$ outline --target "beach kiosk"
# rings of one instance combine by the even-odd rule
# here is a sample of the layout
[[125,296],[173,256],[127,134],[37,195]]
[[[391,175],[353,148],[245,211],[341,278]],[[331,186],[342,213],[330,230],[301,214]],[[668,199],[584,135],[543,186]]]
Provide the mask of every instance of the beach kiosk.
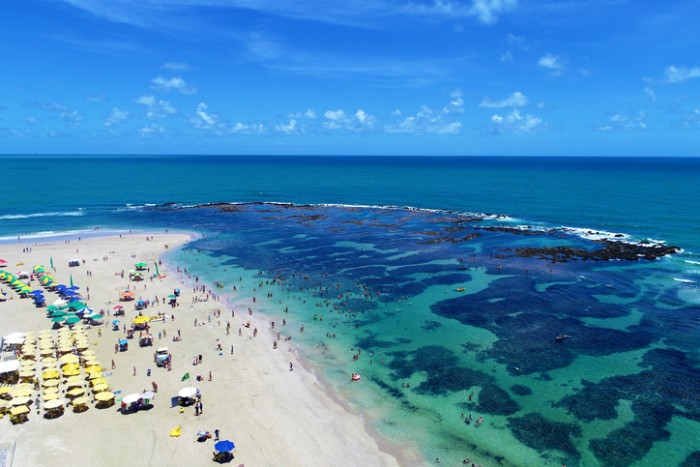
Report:
[[128,350],[128,340],[126,339],[119,339],[118,343],[119,345],[119,350],[120,352],[124,352]]
[[156,350],[155,357],[155,362],[158,367],[166,367],[170,361],[170,354],[167,347],[161,347]]

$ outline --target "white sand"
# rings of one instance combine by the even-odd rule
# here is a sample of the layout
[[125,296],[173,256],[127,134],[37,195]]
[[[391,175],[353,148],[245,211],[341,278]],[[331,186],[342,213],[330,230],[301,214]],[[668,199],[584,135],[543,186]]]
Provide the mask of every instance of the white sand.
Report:
[[[0,245],[0,257],[8,260],[7,270],[14,273],[40,263],[49,268],[49,257],[57,268],[52,274],[59,282],[68,284],[71,274],[84,296],[89,286],[89,305],[96,310],[113,308],[118,302],[118,292],[129,288],[145,299],[166,298],[177,286],[183,291],[177,308],[162,304],[147,308],[144,314],[155,315],[158,311],[175,315],[175,320],[151,324],[151,332],[155,338],[154,347],[139,348],[137,338],[129,340],[129,350],[115,355],[114,344],[125,333],[111,330],[111,317],[106,319],[101,338],[96,327],[89,330],[90,341],[100,361],[112,375],[107,377],[112,390],[122,390],[117,397],[150,389],[154,380],[159,386],[153,409],[123,416],[118,410],[119,404],[107,409],[96,409],[91,399],[87,413],[73,413],[69,405],[64,416],[48,421],[33,408],[28,423],[12,426],[7,416],[0,421],[0,443],[14,443],[13,466],[86,465],[96,466],[139,465],[200,465],[212,462],[213,438],[201,444],[195,440],[197,431],[219,429],[222,437],[236,443],[236,456],[230,466],[399,466],[396,457],[381,449],[377,441],[365,429],[361,416],[344,407],[331,398],[314,375],[305,368],[288,349],[290,342],[280,342],[279,349],[272,350],[272,334],[260,316],[240,337],[237,330],[251,318],[238,308],[234,319],[224,303],[212,300],[193,303],[195,293],[184,277],[168,271],[168,277],[136,283],[128,282],[128,272],[136,262],[147,261],[154,275],[154,263],[163,252],[166,244],[172,248],[189,240],[184,234],[156,234],[153,240],[147,242],[145,234],[46,243],[24,240],[18,244]],[[21,300],[12,292],[13,299],[0,303],[0,334],[6,335],[14,331],[39,331],[52,325],[44,309],[36,309],[30,300]],[[182,413],[171,407],[171,399],[183,386],[198,385],[202,393],[203,415],[196,417],[192,406]],[[160,346],[168,346],[173,356],[173,370],[169,372],[153,364],[153,351]],[[137,313],[131,301],[125,304],[126,316],[119,318],[128,324]],[[68,261],[74,258],[85,260],[85,265],[69,268]],[[169,437],[170,429],[182,426],[182,437]],[[203,355],[203,365],[192,366],[193,356]],[[221,340],[223,355],[215,350],[216,338]],[[50,304],[57,296],[50,292],[45,294]],[[261,329],[257,337],[251,337],[254,325]],[[226,321],[231,321],[231,334],[226,336]],[[183,341],[172,342],[179,329]],[[221,324],[212,314],[221,309]],[[181,377],[189,372],[192,378],[181,383]],[[167,333],[167,338],[158,340],[158,331]],[[197,373],[205,377],[203,382],[194,381]],[[195,317],[205,325],[193,326]],[[151,378],[145,375],[149,366],[153,372]],[[161,275],[168,270],[164,264],[160,269]],[[118,367],[110,370],[112,358]],[[289,370],[290,360],[294,365],[294,371]],[[207,380],[210,370],[214,380]]]

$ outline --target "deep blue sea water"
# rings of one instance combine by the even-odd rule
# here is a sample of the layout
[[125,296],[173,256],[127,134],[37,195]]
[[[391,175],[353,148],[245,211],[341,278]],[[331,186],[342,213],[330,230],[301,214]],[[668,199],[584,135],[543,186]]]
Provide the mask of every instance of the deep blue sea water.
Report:
[[[700,456],[700,228],[697,188],[700,184],[700,159],[593,158],[205,157],[1,157],[2,161],[4,203],[0,208],[0,237],[11,243],[19,235],[118,229],[186,229],[205,234],[191,245],[171,253],[172,259],[207,282],[221,281],[228,291],[241,274],[256,278],[274,300],[260,300],[261,311],[277,321],[289,320],[289,332],[332,386],[388,438],[418,446],[428,460],[438,456],[449,466],[469,457],[485,465],[696,465]],[[583,260],[579,252],[599,250],[601,238],[635,243],[650,241],[681,247],[681,252],[654,260]],[[523,256],[523,248],[568,247],[579,251],[563,261],[562,250],[542,250]],[[361,386],[348,383],[351,371],[363,374]],[[239,204],[225,207],[185,208],[218,202]],[[571,336],[557,343],[555,335]]]

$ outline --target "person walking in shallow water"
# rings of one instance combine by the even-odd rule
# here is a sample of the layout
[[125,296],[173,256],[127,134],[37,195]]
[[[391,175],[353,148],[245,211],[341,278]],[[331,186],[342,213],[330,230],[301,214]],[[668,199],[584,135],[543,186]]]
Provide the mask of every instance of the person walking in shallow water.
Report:
[[292,362],[290,362],[289,369],[291,371],[293,371],[293,366]]

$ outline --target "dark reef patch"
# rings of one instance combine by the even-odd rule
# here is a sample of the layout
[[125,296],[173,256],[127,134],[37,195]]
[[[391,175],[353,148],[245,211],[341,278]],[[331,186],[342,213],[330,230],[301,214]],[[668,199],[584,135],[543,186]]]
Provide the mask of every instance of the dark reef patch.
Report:
[[528,396],[533,394],[533,392],[531,388],[527,386],[516,384],[510,387],[511,392],[519,396]]
[[644,370],[636,374],[611,377],[596,383],[584,381],[581,389],[575,393],[560,400],[555,406],[564,407],[579,419],[586,421],[597,419],[611,419],[617,416],[616,406],[620,400],[632,400],[633,421],[612,432],[605,438],[592,440],[590,446],[603,465],[628,465],[642,458],[655,442],[668,439],[670,433],[664,428],[674,415],[700,421],[700,370],[687,357],[685,353],[672,349],[652,349],[645,354],[640,365]]
[[503,415],[511,415],[520,409],[518,403],[511,399],[507,392],[499,388],[492,377],[482,372],[458,365],[458,358],[448,349],[441,346],[434,345],[420,348],[414,351],[397,351],[388,353],[392,358],[388,365],[392,372],[392,380],[403,380],[408,379],[415,373],[425,373],[428,378],[413,389],[422,394],[445,395],[451,392],[463,390],[479,385],[482,389],[479,396],[478,407],[484,413]]
[[576,424],[557,422],[551,421],[536,413],[530,413],[520,417],[513,417],[508,419],[508,424],[516,438],[524,444],[538,451],[549,450],[558,450],[576,459],[580,459],[580,454],[575,447],[571,437],[581,437],[581,428]]

